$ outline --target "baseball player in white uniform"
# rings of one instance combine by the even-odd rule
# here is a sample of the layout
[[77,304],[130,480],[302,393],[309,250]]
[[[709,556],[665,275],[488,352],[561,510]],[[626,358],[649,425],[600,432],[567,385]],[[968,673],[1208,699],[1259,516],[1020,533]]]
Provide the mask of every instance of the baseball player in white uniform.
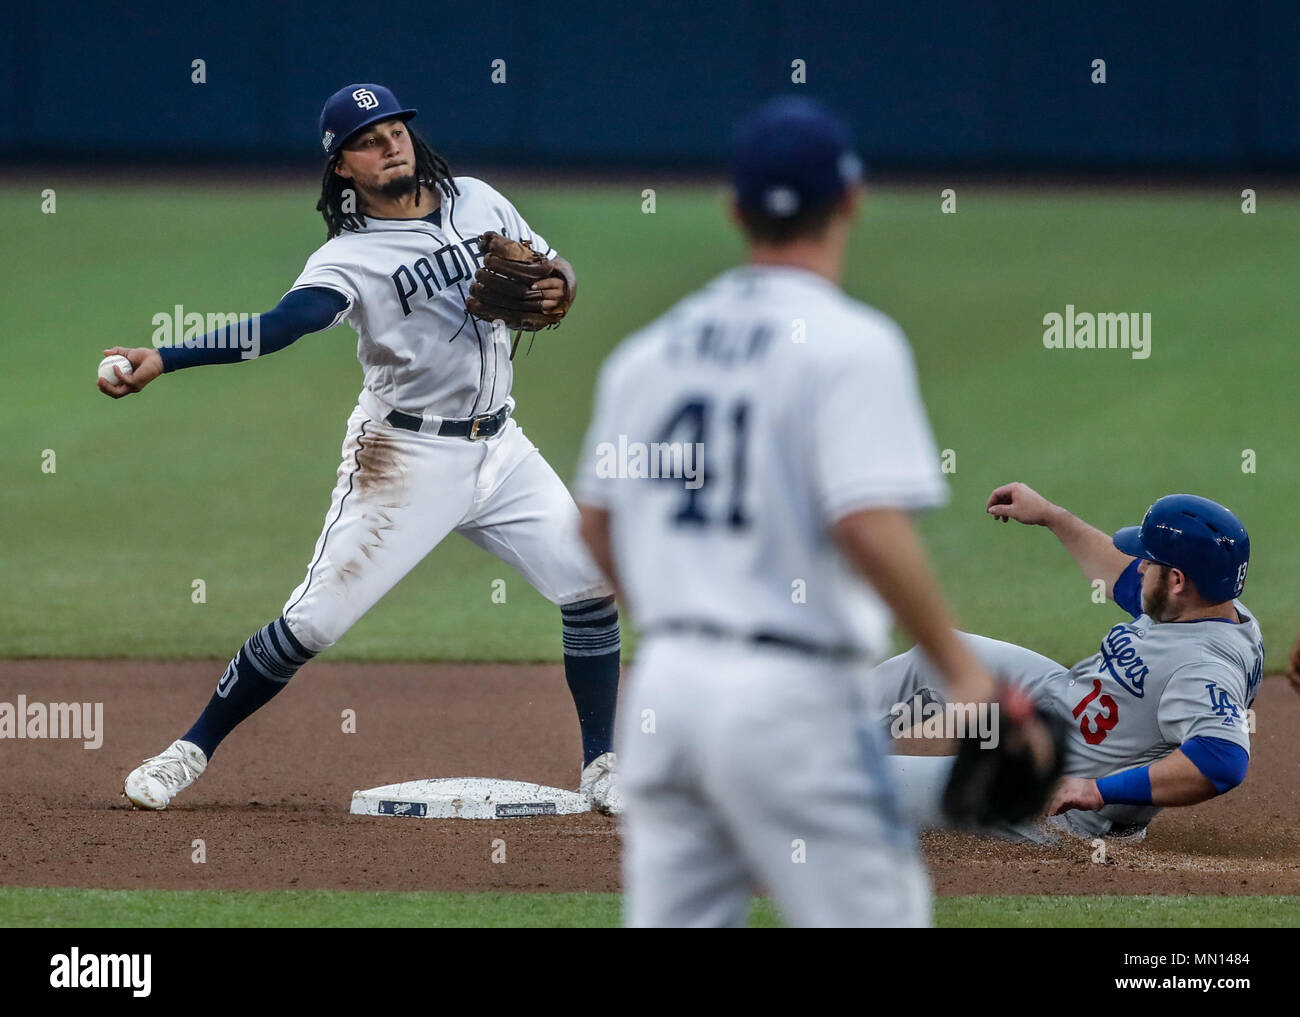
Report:
[[[1230,511],[1209,499],[1183,494],[1164,496],[1151,506],[1142,523],[1108,536],[1022,484],[1014,482],[992,491],[986,510],[997,518],[1048,527],[1061,541],[1090,580],[1103,580],[1108,596],[1133,619],[1110,627],[1094,653],[1069,668],[1021,646],[974,635],[963,635],[972,652],[993,672],[1029,691],[1044,708],[1055,710],[1070,726],[1065,775],[1049,807],[1046,824],[1031,822],[990,831],[1015,839],[1049,842],[1061,831],[1086,839],[1103,836],[1137,840],[1162,807],[1192,805],[1229,791],[1245,778],[1250,750],[1247,716],[1263,677],[1264,648],[1258,622],[1239,600],[1251,553],[1246,529]],[[868,677],[868,697],[880,722],[896,732],[947,697],[944,681],[920,648],[881,663]],[[954,757],[897,755],[891,761],[908,816],[922,829],[948,826],[940,801]]]
[[844,246],[859,197],[859,165],[843,125],[816,103],[784,98],[763,106],[740,129],[735,150],[736,213],[750,246],[750,263],[725,273],[622,344],[602,368],[577,486],[585,537],[645,636],[620,706],[617,740],[623,796],[625,921],[632,926],[741,925],[755,887],[770,889],[787,921],[797,925],[925,925],[929,919],[929,884],[887,771],[884,741],[862,708],[863,670],[886,649],[890,608],[942,664],[950,682],[972,701],[990,696],[994,681],[956,638],[907,513],[941,504],[947,495],[905,337],[893,321],[838,289]]
[[[491,230],[553,256],[554,273],[535,286],[538,302],[567,309],[577,289],[573,270],[498,192],[478,179],[451,176],[446,163],[407,126],[415,114],[380,84],[353,84],[332,95],[321,114],[320,135],[327,160],[319,205],[329,235],[276,308],[260,316],[257,354],[265,355],[346,319],[356,331],[364,381],[357,405],[348,419],[337,483],[305,577],[287,599],[281,615],[251,637],[230,662],[206,708],[186,733],[126,777],[125,794],[139,808],[162,809],[205,770],[216,747],[237,724],[272,698],[308,660],[334,643],[449,533],[457,532],[518,570],[537,590],[561,608],[566,677],[578,711],[584,754],[580,784],[600,810],[617,810],[612,738],[619,669],[619,627],[612,592],[578,537],[577,510],[567,489],[515,421],[509,336],[466,313],[466,295],[483,258],[478,237]],[[247,348],[224,329],[191,348],[113,350],[129,358],[134,373],[99,387],[114,397],[137,391],[164,371],[249,358]]]

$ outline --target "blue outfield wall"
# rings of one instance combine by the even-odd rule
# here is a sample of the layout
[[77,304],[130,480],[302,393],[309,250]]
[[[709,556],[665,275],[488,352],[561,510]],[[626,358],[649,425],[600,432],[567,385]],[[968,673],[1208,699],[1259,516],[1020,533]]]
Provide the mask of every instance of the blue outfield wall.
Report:
[[[151,160],[309,165],[320,157],[315,123],[325,95],[351,81],[380,80],[421,111],[420,128],[455,159],[510,160],[566,167],[716,165],[724,156],[730,124],[760,97],[796,90],[827,100],[851,117],[869,161],[879,167],[1169,169],[1300,168],[1300,4],[1295,0],[1239,0],[1235,3],[1101,2],[917,2],[827,3],[772,0],[620,4],[604,2],[377,3],[228,1],[220,5],[144,2],[127,7],[82,1],[7,7],[0,80],[0,148],[11,164],[77,159],[134,163]],[[1107,83],[1091,83],[1092,60],[1105,59]],[[806,84],[791,83],[793,60],[806,61]],[[206,61],[206,84],[191,83],[191,64]],[[491,82],[493,60],[505,60],[505,84]]]

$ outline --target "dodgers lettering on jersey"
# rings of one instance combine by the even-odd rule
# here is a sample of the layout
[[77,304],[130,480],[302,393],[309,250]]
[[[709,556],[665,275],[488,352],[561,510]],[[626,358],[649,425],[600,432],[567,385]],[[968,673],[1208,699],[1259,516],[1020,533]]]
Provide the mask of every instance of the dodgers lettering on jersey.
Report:
[[464,303],[475,272],[483,262],[476,238],[490,229],[517,240],[531,240],[534,248],[551,257],[555,253],[503,196],[483,182],[471,177],[456,177],[459,194],[444,194],[437,217],[397,220],[367,217],[364,228],[330,239],[312,255],[291,289],[322,285],[341,292],[349,302],[342,314],[358,333],[357,356],[364,369],[364,387],[388,407],[411,413],[457,418],[497,410],[509,397],[513,377],[507,338],[466,313]]
[[1139,637],[1137,632],[1128,625],[1115,625],[1103,639],[1098,656],[1098,666],[1126,690],[1139,698],[1143,697],[1145,690],[1145,682],[1150,670],[1134,643]]
[[[1096,778],[1150,763],[1169,754],[1191,738],[1206,736],[1230,741],[1250,752],[1246,712],[1254,701],[1263,677],[1264,649],[1259,624],[1240,602],[1233,602],[1241,622],[1214,620],[1158,623],[1145,614],[1132,621],[1114,625],[1101,639],[1098,651],[1066,672],[1043,676],[1031,684],[1035,694],[1053,702],[1072,728],[1067,772],[1077,777]],[[1097,815],[1099,821],[1145,823],[1160,810],[1156,807],[1108,806]],[[1071,815],[1073,825],[1091,823],[1090,814]]]
[[906,341],[895,323],[812,272],[790,267],[748,266],[730,270],[622,344],[602,370],[579,471],[578,501],[611,512],[611,538],[629,609],[644,629],[683,623],[715,626],[737,634],[771,633],[878,657],[887,649],[889,613],[870,586],[849,567],[828,536],[831,523],[856,510],[878,507],[920,509],[943,503],[947,493]]

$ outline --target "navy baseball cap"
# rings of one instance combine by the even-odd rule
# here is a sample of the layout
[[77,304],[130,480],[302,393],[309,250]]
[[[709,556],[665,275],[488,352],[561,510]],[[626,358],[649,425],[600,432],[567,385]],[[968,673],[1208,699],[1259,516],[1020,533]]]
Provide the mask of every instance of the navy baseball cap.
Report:
[[382,85],[370,83],[354,83],[335,92],[326,102],[320,115],[319,128],[322,144],[327,157],[332,156],[353,135],[362,129],[377,122],[395,117],[409,120],[418,113],[415,108],[404,108],[391,91]]
[[769,100],[741,122],[736,131],[733,146],[733,175],[737,201],[742,210],[760,212],[778,217],[789,217],[808,207],[834,202],[862,180],[863,165],[853,146],[848,126],[819,102],[803,98],[785,97]]

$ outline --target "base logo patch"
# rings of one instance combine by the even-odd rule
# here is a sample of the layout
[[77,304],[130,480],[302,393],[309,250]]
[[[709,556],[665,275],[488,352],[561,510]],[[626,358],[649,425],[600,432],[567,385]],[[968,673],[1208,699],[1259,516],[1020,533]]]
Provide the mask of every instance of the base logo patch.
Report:
[[495,806],[495,814],[497,818],[513,818],[546,815],[557,815],[557,810],[554,802],[536,802],[534,803],[521,803],[499,804]]
[[427,805],[422,803],[388,800],[381,800],[378,805],[378,811],[380,815],[409,816],[419,818],[427,817]]

